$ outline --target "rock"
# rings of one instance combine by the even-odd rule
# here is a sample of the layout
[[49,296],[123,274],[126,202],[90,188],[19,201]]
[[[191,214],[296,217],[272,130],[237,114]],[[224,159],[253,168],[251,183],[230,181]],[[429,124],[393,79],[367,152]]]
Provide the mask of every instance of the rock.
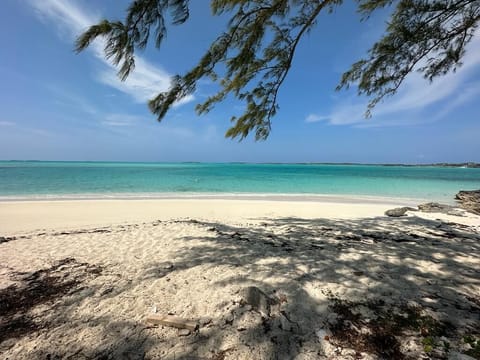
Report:
[[266,317],[270,317],[270,306],[275,304],[278,302],[271,298],[258,288],[254,286],[250,286],[241,290],[240,295],[241,296],[243,305],[250,305],[252,308],[254,310]]
[[416,211],[416,209],[409,207],[399,207],[401,208],[397,208],[391,209],[386,211],[385,214],[386,215],[390,217],[397,217],[406,216],[406,212],[409,211]]
[[456,194],[455,199],[459,202],[461,207],[466,210],[475,214],[480,215],[480,190],[475,190],[471,191],[460,191]]

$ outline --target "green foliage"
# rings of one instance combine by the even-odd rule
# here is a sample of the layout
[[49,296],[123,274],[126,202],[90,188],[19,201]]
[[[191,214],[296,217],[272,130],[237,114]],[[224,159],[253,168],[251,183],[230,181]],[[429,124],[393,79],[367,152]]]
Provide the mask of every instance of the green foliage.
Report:
[[422,339],[422,343],[424,347],[424,351],[427,353],[431,353],[436,345],[436,344],[433,338],[431,337],[426,337]]
[[[353,64],[351,69],[344,73],[338,88],[348,87],[353,84],[358,84],[358,92],[373,97],[369,104],[366,115],[369,116],[374,106],[386,96],[394,94],[402,83],[407,75],[413,71],[417,70],[430,80],[454,70],[461,65],[461,60],[465,53],[465,46],[472,38],[480,20],[480,0],[459,0],[455,1],[437,0],[402,0],[397,2],[396,7],[387,26],[386,33],[369,51],[369,57]],[[362,13],[367,16],[379,7],[390,5],[394,1],[376,0],[377,1],[365,0],[359,2],[359,8]]]
[[[278,93],[291,67],[298,43],[314,26],[321,11],[332,12],[343,0],[210,0],[212,15],[231,14],[227,29],[217,37],[195,67],[185,74],[175,76],[168,91],[159,94],[149,102],[149,107],[160,122],[174,104],[195,91],[198,81],[204,77],[220,83],[220,90],[195,108],[199,114],[206,113],[229,95],[246,102],[243,115],[231,117],[233,125],[226,133],[227,137],[243,139],[253,131],[257,140],[266,139],[270,132],[272,119],[278,111]],[[359,13],[367,20],[374,11],[386,7],[393,10],[385,35],[370,49],[368,58],[356,62],[342,77],[338,89],[345,88],[357,83],[359,93],[373,97],[367,109],[367,117],[373,107],[386,96],[395,93],[407,75],[414,70],[419,70],[430,80],[454,70],[460,65],[465,52],[465,46],[471,39],[480,19],[480,0],[356,0]],[[118,76],[124,81],[135,67],[134,50],[145,48],[153,33],[155,46],[159,48],[167,32],[167,17],[172,25],[180,25],[189,19],[188,0],[134,0],[128,9],[125,20],[113,22],[105,20],[91,27],[77,39],[76,50],[83,51],[97,37],[105,38],[105,56],[120,66]]]

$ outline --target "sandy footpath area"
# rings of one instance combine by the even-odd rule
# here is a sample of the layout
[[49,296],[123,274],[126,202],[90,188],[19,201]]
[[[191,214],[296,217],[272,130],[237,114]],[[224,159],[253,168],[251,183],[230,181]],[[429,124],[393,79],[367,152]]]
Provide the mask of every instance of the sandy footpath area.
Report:
[[[393,359],[480,358],[480,216],[464,213],[460,216],[409,211],[406,217],[390,218],[383,215],[385,210],[405,204],[400,201],[294,201],[194,199],[169,200],[113,200],[0,202],[0,359]],[[145,322],[146,316],[153,313],[173,315],[198,322],[197,331],[184,331],[165,326],[155,326]]]

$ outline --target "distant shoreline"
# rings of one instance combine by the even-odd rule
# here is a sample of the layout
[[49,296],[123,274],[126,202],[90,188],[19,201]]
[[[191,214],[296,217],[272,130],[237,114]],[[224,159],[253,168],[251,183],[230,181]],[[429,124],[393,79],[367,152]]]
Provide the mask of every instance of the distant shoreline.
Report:
[[0,160],[0,162],[11,163],[26,163],[30,162],[41,163],[93,163],[104,164],[108,163],[125,164],[228,164],[232,165],[236,164],[257,165],[317,165],[340,166],[375,166],[398,167],[434,167],[457,168],[480,168],[480,163],[474,162],[450,163],[423,163],[419,164],[397,163],[367,163],[345,162],[244,162],[240,161],[226,162],[216,162],[184,161],[157,161],[107,161],[101,160],[97,161],[67,160]]

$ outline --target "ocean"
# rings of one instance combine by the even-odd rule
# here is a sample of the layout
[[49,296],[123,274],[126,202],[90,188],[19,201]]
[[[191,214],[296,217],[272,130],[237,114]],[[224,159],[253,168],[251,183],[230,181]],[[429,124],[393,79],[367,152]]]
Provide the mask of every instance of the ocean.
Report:
[[315,194],[371,196],[414,199],[452,203],[455,194],[460,190],[480,189],[480,168],[457,168],[422,166],[343,165],[309,164],[258,164],[236,163],[129,163],[107,162],[52,162],[30,161],[0,161],[0,200],[37,199],[136,197],[141,198],[172,196],[210,195],[214,196],[231,195],[291,195],[295,194],[302,195]]

